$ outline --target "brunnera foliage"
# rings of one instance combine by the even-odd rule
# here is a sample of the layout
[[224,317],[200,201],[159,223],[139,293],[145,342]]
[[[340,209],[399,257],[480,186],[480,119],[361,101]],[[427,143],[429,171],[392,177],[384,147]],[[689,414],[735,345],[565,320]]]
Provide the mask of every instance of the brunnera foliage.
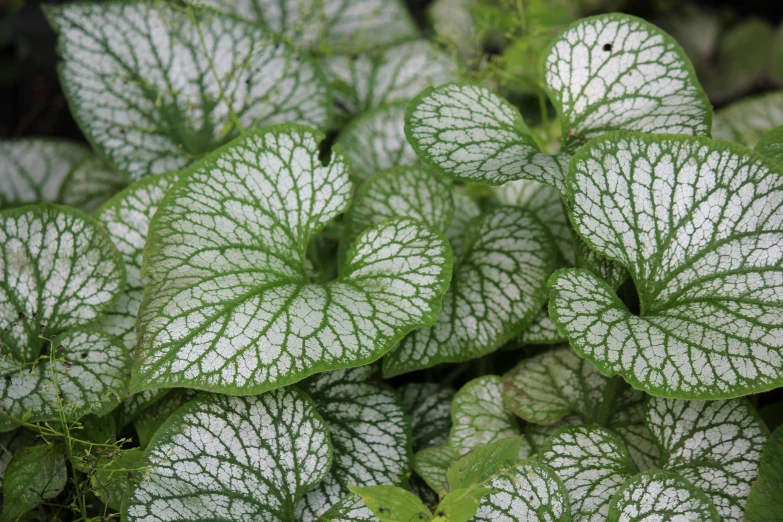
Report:
[[0,446],[2,520],[263,521],[705,521],[767,522],[780,515],[780,427],[772,434],[749,398],[783,385],[783,124],[779,91],[714,112],[685,52],[672,37],[644,20],[618,13],[576,19],[538,48],[541,57],[532,69],[542,113],[530,115],[490,81],[478,81],[467,47],[452,49],[422,38],[405,5],[397,0],[178,2],[136,0],[73,3],[45,9],[58,38],[61,79],[68,103],[90,146],[50,138],[0,142]]

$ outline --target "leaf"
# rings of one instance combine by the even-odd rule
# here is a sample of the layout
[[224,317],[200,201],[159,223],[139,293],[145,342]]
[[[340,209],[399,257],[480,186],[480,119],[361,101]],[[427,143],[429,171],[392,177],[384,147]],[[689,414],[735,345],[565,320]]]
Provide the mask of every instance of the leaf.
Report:
[[638,475],[625,484],[615,495],[610,505],[608,518],[609,522],[641,520],[704,522],[719,522],[721,519],[709,499],[698,489],[677,474],[661,470],[652,470]]
[[502,377],[502,391],[505,407],[527,421],[538,424],[551,425],[561,422],[566,416],[575,415],[585,424],[598,424],[613,430],[621,437],[638,467],[646,469],[658,461],[657,449],[648,431],[644,425],[646,397],[644,393],[632,389],[616,378],[610,379],[602,375],[590,361],[581,358],[569,347],[565,345],[524,360]]
[[539,344],[557,344],[567,342],[567,338],[561,333],[549,316],[548,307],[548,303],[535,317],[529,326],[522,331],[515,341],[519,345]]
[[465,522],[472,520],[483,498],[489,494],[494,490],[474,485],[469,487],[450,491],[438,505],[435,511],[435,515],[432,520],[434,522]]
[[369,48],[380,47],[416,37],[418,31],[403,2],[399,0],[306,0],[293,3],[285,0],[239,0],[227,3],[219,0],[186,0],[195,5],[204,5],[248,21],[274,32],[307,48],[335,52],[363,51]]
[[351,491],[362,498],[363,502],[367,505],[380,522],[409,522],[421,520],[426,521],[431,519],[432,515],[428,508],[423,504],[419,498],[404,489],[394,486],[368,486],[366,487],[350,487]]
[[149,479],[133,484],[123,502],[123,520],[130,522],[140,521],[189,520],[231,521],[238,520],[292,521],[295,503],[310,489],[326,476],[331,462],[331,448],[327,427],[316,411],[312,401],[302,392],[292,387],[250,397],[233,397],[203,394],[181,408],[168,419],[145,451],[149,464],[147,471]]
[[447,471],[451,464],[460,456],[451,445],[447,444],[432,446],[420,450],[414,455],[413,464],[413,468],[417,475],[421,477],[432,490],[439,493],[447,491],[448,487],[446,476]]
[[412,447],[414,451],[446,443],[452,423],[450,414],[451,408],[451,403],[455,393],[452,389],[442,387],[434,383],[424,383],[412,382],[398,388],[405,414],[411,419],[412,435]]
[[25,448],[17,452],[11,460],[7,467],[3,487],[3,520],[16,520],[37,506],[57,496],[66,485],[67,477],[63,447],[58,446],[42,444]]
[[426,87],[442,84],[453,80],[457,73],[455,65],[451,57],[425,40],[416,40],[385,49],[379,52],[357,55],[349,55],[345,54],[325,57],[323,61],[327,76],[337,87],[334,92],[335,100],[339,108],[348,113],[357,114],[388,103],[410,100]]
[[317,520],[319,516],[350,493],[348,486],[398,485],[403,483],[410,472],[411,448],[410,428],[402,406],[394,391],[372,381],[373,371],[372,366],[364,366],[359,368],[322,373],[303,382],[300,387],[311,397],[329,429],[334,458],[330,472],[312,491],[308,492],[297,506],[296,520]]
[[521,436],[513,436],[485,445],[476,448],[457,459],[449,468],[446,474],[449,490],[453,491],[475,485],[481,485],[486,482],[510,461],[516,461],[522,448],[523,440]]
[[15,454],[23,449],[34,445],[38,442],[36,434],[23,428],[19,428],[9,432],[0,433],[0,506],[2,506],[2,492],[6,469]]
[[607,285],[585,270],[566,270],[556,273],[550,281],[550,315],[578,353],[592,360],[603,374],[621,374],[634,388],[669,397],[716,399],[769,390],[783,383],[783,339],[777,333],[783,322],[781,281],[783,281],[781,215],[778,210],[783,191],[783,169],[742,147],[696,138],[621,133],[595,140],[579,151],[572,161],[568,181],[574,227],[593,249],[627,268],[633,278],[641,305],[640,316],[633,315]]
[[452,187],[452,197],[454,205],[454,214],[450,226],[446,229],[445,234],[449,240],[452,248],[453,256],[456,259],[463,256],[464,251],[464,241],[466,238],[466,231],[471,222],[481,214],[481,210],[478,204],[464,191],[456,187]]
[[[0,359],[0,412],[18,419],[28,414],[27,422],[60,420],[60,410],[67,420],[75,420],[88,413],[101,416],[117,406],[120,396],[127,388],[131,360],[124,347],[113,337],[103,332],[80,327],[55,337],[55,344],[48,349],[55,351],[51,356],[42,356],[39,360],[27,363],[20,363],[8,357]],[[16,427],[17,423],[3,417],[0,421],[0,431],[7,431]]]
[[125,272],[120,255],[92,218],[73,209],[43,203],[33,206],[26,206],[0,212],[0,242],[4,247],[0,253],[0,272],[4,273],[0,285],[0,320],[3,326],[2,347],[5,357],[9,355],[19,362],[33,362],[39,357],[43,342],[39,337],[42,333],[50,336],[66,329],[88,324],[101,316],[114,302],[125,283]]
[[365,231],[353,245],[339,279],[325,284],[309,283],[305,254],[309,241],[334,217],[348,205],[351,190],[345,157],[337,147],[328,166],[321,165],[318,146],[323,136],[300,126],[286,125],[250,133],[191,168],[165,196],[151,225],[143,267],[150,279],[139,316],[139,346],[130,388],[134,392],[160,387],[188,387],[233,394],[252,394],[290,384],[318,372],[366,364],[379,358],[408,331],[433,322],[450,277],[450,251],[444,238],[411,219],[390,220]]
[[113,196],[129,185],[129,180],[127,175],[110,167],[102,160],[96,156],[91,156],[83,160],[70,171],[63,181],[59,191],[58,201],[62,203],[79,209],[89,214],[93,214],[96,210]]
[[501,522],[530,521],[567,522],[571,520],[569,505],[568,491],[556,474],[550,469],[532,461],[518,461],[517,463],[509,465],[486,484],[493,492],[483,498],[476,514],[471,520],[478,522],[484,521]]
[[358,180],[366,179],[377,173],[399,166],[410,166],[418,164],[418,158],[406,139],[404,128],[404,117],[407,100],[383,105],[363,113],[355,118],[346,126],[338,137],[336,143],[343,146],[351,161],[352,168],[351,175]]
[[131,484],[139,482],[144,476],[145,472],[143,452],[137,448],[123,450],[117,458],[96,469],[90,479],[93,490],[98,497],[112,509],[119,510],[122,500]]
[[783,124],[783,89],[763,94],[746,98],[725,107],[716,112],[713,127],[713,138],[723,140],[734,141],[749,147],[755,147],[763,134]]
[[550,236],[539,220],[528,211],[509,207],[501,207],[484,215],[469,225],[462,248],[462,256],[455,261],[454,275],[450,287],[443,300],[443,306],[437,322],[430,328],[417,330],[407,336],[383,360],[383,375],[389,377],[447,362],[460,362],[476,358],[494,351],[521,332],[535,317],[546,300],[546,280],[555,268],[556,252]]
[[780,164],[783,164],[783,125],[771,130],[763,135],[756,146],[755,150]]
[[778,427],[771,436],[764,447],[758,478],[754,482],[747,500],[745,515],[747,522],[774,522],[778,520],[783,509],[783,428]]
[[647,426],[660,447],[662,459],[659,467],[675,472],[705,493],[717,510],[721,521],[730,522],[742,522],[745,505],[752,483],[758,476],[763,447],[768,435],[768,431],[758,415],[745,400],[715,401],[683,401],[652,397],[648,403]]
[[351,494],[333,506],[319,518],[325,522],[356,522],[361,521],[378,522],[378,519],[358,495]]
[[578,146],[585,141],[614,130],[640,131],[651,134],[682,134],[708,136],[711,128],[712,108],[685,53],[672,37],[653,25],[638,18],[622,14],[607,14],[582,19],[571,24],[551,45],[544,61],[544,79],[549,97],[558,112],[566,149]]
[[197,396],[198,391],[184,388],[171,390],[163,396],[159,398],[153,403],[139,412],[138,413],[133,423],[138,439],[139,446],[143,449],[147,447],[159,429],[176,410]]
[[326,128],[330,118],[330,100],[325,77],[314,62],[297,54],[289,45],[277,43],[266,31],[232,17],[204,11],[185,10],[163,4],[137,1],[100,4],[72,4],[47,8],[48,19],[59,34],[59,52],[63,59],[60,75],[73,115],[96,150],[119,170],[128,173],[132,179],[182,168],[240,134],[243,130],[276,123],[293,122]]
[[563,193],[564,166],[567,162],[567,156],[552,156],[541,153],[517,109],[507,101],[486,88],[468,84],[452,83],[426,89],[410,102],[405,113],[405,133],[411,145],[423,162],[443,176],[491,185],[499,185],[512,180],[531,179],[551,186]]

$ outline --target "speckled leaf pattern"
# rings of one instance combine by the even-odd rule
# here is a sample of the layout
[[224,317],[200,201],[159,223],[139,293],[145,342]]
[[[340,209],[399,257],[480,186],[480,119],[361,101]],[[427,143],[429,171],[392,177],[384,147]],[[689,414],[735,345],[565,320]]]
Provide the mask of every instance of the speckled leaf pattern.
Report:
[[478,509],[471,521],[478,522],[516,522],[520,521],[537,522],[567,522],[571,520],[568,492],[562,482],[552,470],[532,461],[520,461],[502,470],[484,485],[494,491],[482,498]]
[[454,275],[449,290],[443,300],[443,307],[437,322],[430,328],[417,330],[410,334],[383,359],[383,375],[392,376],[446,362],[459,362],[479,357],[495,350],[521,332],[536,316],[547,297],[545,282],[555,268],[556,252],[550,235],[543,225],[530,211],[511,207],[502,207],[485,214],[468,227],[462,249],[464,253],[455,263]]
[[568,180],[574,226],[596,251],[621,263],[633,277],[641,304],[641,316],[631,314],[608,286],[588,271],[567,270],[556,273],[550,282],[551,293],[550,314],[578,352],[592,360],[604,374],[620,373],[632,386],[659,395],[683,398],[726,398],[770,389],[783,384],[783,307],[783,237],[780,204],[783,194],[783,168],[742,147],[698,138],[620,133],[595,140],[576,154]]
[[660,134],[668,133],[708,136],[711,128],[712,108],[684,51],[671,37],[653,25],[634,17],[621,14],[608,14],[582,19],[572,24],[551,45],[544,62],[544,78],[548,92],[561,120],[562,133],[566,147],[580,146],[584,141],[613,130],[628,130]]
[[372,366],[364,366],[359,368],[322,373],[302,383],[301,388],[310,395],[329,430],[333,451],[333,463],[329,474],[311,491],[307,493],[297,506],[296,519],[306,521],[318,520],[318,517],[350,493],[347,486],[398,485],[410,471],[411,446],[409,425],[399,399],[393,390],[372,381]]
[[61,79],[74,116],[97,151],[121,171],[126,172],[134,179],[181,168],[235,137],[243,130],[269,124],[291,122],[326,128],[330,118],[330,99],[325,78],[316,63],[298,55],[289,45],[276,43],[267,32],[248,23],[214,12],[192,12],[158,3],[135,2],[80,3],[48,8],[49,20],[60,34],[59,51],[64,60],[60,69]]
[[138,325],[140,342],[131,383],[133,393],[147,388],[184,386],[234,394],[256,393],[289,384],[320,371],[356,366],[376,360],[410,330],[434,322],[450,277],[451,257],[446,240],[412,219],[390,220],[367,230],[355,241],[339,278],[324,285],[308,282],[305,253],[310,239],[347,206],[351,193],[347,160],[338,147],[326,167],[319,159],[319,144],[324,136],[304,127],[287,125],[250,133],[196,165],[167,193],[152,222],[143,267],[149,277]]
[[455,393],[452,389],[442,387],[434,383],[425,383],[411,382],[398,389],[405,412],[410,417],[412,432],[412,447],[414,452],[427,447],[443,444],[447,442],[451,426],[451,403]]
[[42,201],[56,202],[63,181],[74,167],[90,155],[90,150],[80,143],[67,140],[48,138],[29,138],[9,141],[0,141],[0,208],[9,204],[30,203]]
[[42,333],[48,337],[70,328],[86,325],[97,319],[111,306],[125,285],[125,273],[122,258],[93,218],[73,209],[43,203],[33,206],[26,206],[0,212],[0,272],[3,278],[0,282],[0,320],[3,328],[2,351],[6,358],[9,366],[19,363],[36,361],[41,352],[42,340],[38,338]]
[[715,508],[706,496],[689,482],[677,474],[661,470],[653,470],[639,475],[630,480],[615,495],[610,505],[608,522],[720,522],[721,520]]
[[320,517],[325,522],[357,522],[361,521],[374,522],[379,521],[358,495],[352,494],[336,504]]
[[135,522],[202,520],[220,521],[261,520],[272,522],[292,522],[295,503],[310,489],[326,476],[331,462],[331,447],[327,428],[310,399],[301,391],[291,387],[251,397],[235,397],[202,394],[177,411],[158,432],[145,453],[149,460],[148,479],[133,485],[123,502],[124,521]]
[[745,515],[748,522],[774,522],[780,518],[780,514],[783,510],[783,427],[778,427],[770,437],[764,448],[758,478],[753,484],[747,500]]
[[572,228],[572,237],[576,261],[576,267],[586,269],[597,275],[613,289],[619,288],[629,275],[627,270],[615,260],[608,259],[591,248],[582,237],[577,234]]
[[359,113],[387,103],[410,100],[424,89],[432,85],[438,85],[454,80],[457,73],[452,57],[422,39],[391,47],[380,52],[360,55],[337,55],[324,58],[324,65],[327,76],[337,86],[334,90],[335,102],[340,109],[351,114]]
[[375,174],[394,167],[415,165],[419,163],[418,158],[406,139],[404,127],[406,101],[383,105],[359,115],[345,127],[337,139],[337,143],[343,146],[350,158],[352,167],[351,176],[360,179],[366,179]]
[[[147,404],[137,412],[133,422],[133,426],[138,437],[138,443],[141,448],[145,448],[150,442],[157,431],[176,410],[180,407],[196,397],[200,392],[196,390],[181,388],[183,389],[166,390],[162,397],[157,397],[151,404]],[[122,406],[127,409],[129,405],[135,405],[135,402],[126,400]],[[139,396],[133,395],[131,399]],[[142,392],[142,395],[148,392]]]
[[636,469],[621,439],[612,431],[596,426],[563,427],[547,443],[539,457],[540,462],[551,467],[563,482],[568,491],[571,507],[571,520],[575,522],[603,522],[607,520],[611,498],[629,478],[636,474]]
[[452,197],[454,205],[454,215],[450,225],[445,232],[446,237],[449,239],[452,249],[454,259],[461,257],[463,253],[463,244],[466,238],[466,231],[468,226],[473,220],[481,215],[481,210],[478,204],[465,190],[461,190],[457,187],[453,187],[452,193]]
[[414,456],[413,467],[416,474],[420,476],[431,489],[436,492],[443,492],[447,490],[447,486],[446,473],[449,467],[459,456],[453,448],[447,444],[428,447],[418,451]]
[[314,49],[325,48],[334,52],[362,51],[370,48],[383,46],[414,38],[417,34],[416,27],[402,0],[236,0],[228,3],[218,0],[188,0],[189,3],[211,7],[266,28],[302,46]]
[[[99,415],[105,414],[118,405],[120,396],[126,391],[131,360],[125,348],[114,338],[102,332],[85,329],[75,329],[55,337],[52,359],[46,356],[35,362],[20,363],[7,356],[0,360],[0,411],[18,419],[26,413],[30,414],[28,422],[60,420],[60,407],[68,420],[75,420],[88,413]],[[17,427],[15,422],[2,420],[0,424],[0,431],[6,431]]]
[[128,186],[129,180],[127,174],[118,171],[108,166],[105,161],[93,154],[79,163],[64,179],[59,192],[58,201],[63,204],[75,207],[89,214],[93,214],[97,209],[113,196]]
[[766,156],[779,164],[783,164],[783,125],[781,125],[764,134],[757,144],[755,148],[756,151]]
[[405,132],[413,148],[424,163],[443,175],[461,180],[497,185],[522,178],[535,180],[551,186],[562,192],[565,173],[562,165],[567,163],[567,156],[552,156],[540,152],[518,110],[507,101],[486,88],[468,84],[452,83],[424,90],[408,106],[405,117]]
[[779,90],[768,93],[743,99],[717,111],[715,116],[712,133],[714,139],[733,141],[749,147],[754,147],[765,133],[776,127],[783,125],[783,90]]
[[682,401],[654,397],[648,402],[647,426],[658,443],[663,457],[660,467],[677,473],[705,493],[717,510],[722,522],[743,522],[745,504],[753,482],[758,474],[763,447],[769,433],[759,416],[745,400],[715,401]]
[[534,344],[559,344],[567,341],[567,337],[561,333],[550,317],[547,304],[543,308],[536,316],[528,327],[524,329],[520,335],[516,338],[516,342],[521,345]]

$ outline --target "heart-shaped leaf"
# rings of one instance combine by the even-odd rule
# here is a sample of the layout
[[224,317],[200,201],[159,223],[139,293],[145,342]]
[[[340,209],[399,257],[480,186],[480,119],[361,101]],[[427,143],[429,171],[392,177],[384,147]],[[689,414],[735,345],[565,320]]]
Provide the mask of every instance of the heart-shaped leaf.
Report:
[[783,126],[779,126],[764,134],[754,149],[760,153],[781,164],[783,164]]
[[461,258],[456,260],[453,281],[444,299],[441,313],[434,327],[413,331],[383,359],[384,376],[391,376],[448,362],[459,362],[476,358],[494,351],[523,330],[534,318],[547,298],[545,282],[555,268],[556,252],[550,235],[541,222],[529,211],[510,207],[502,207],[486,214],[471,224],[465,234]]
[[325,166],[319,160],[319,144],[324,136],[301,126],[276,126],[244,136],[191,168],[165,196],[151,224],[144,264],[150,279],[139,316],[139,345],[131,386],[133,392],[156,387],[192,387],[233,394],[256,393],[290,384],[317,372],[366,364],[379,358],[411,329],[433,323],[450,277],[451,256],[446,239],[411,219],[390,220],[367,230],[354,243],[339,279],[325,284],[310,283],[306,253],[311,238],[348,205],[351,194],[347,160],[339,147],[332,152],[331,162]]
[[351,176],[359,179],[366,179],[375,174],[397,166],[408,166],[418,164],[418,158],[406,139],[404,128],[404,117],[407,100],[383,105],[359,115],[345,127],[336,142],[343,146],[351,159],[352,169]]
[[783,323],[782,215],[779,211],[783,190],[783,168],[742,147],[696,138],[620,133],[595,140],[579,151],[572,161],[568,181],[574,227],[593,249],[627,268],[636,286],[641,304],[641,316],[633,315],[604,282],[585,270],[563,270],[551,278],[550,315],[580,355],[590,358],[606,375],[618,373],[635,387],[662,396],[693,398],[732,397],[773,388],[783,383],[783,338],[777,333]]
[[89,324],[97,319],[111,306],[125,285],[125,270],[120,255],[92,217],[73,209],[43,203],[33,206],[21,207],[0,212],[0,271],[3,275],[0,285],[0,319],[4,328],[2,334],[2,350],[9,367],[14,365],[8,356],[20,363],[37,361],[42,345],[41,335],[48,337],[68,329]]
[[42,201],[56,201],[64,180],[74,167],[90,155],[90,150],[81,144],[67,140],[53,139],[30,138],[10,141],[0,141],[0,208],[11,204],[30,203]]
[[452,423],[450,414],[452,401],[455,393],[452,389],[442,387],[434,383],[409,383],[398,389],[405,412],[411,420],[412,434],[412,447],[414,452],[427,447],[446,444]]
[[567,155],[553,156],[541,153],[517,109],[507,101],[486,88],[468,84],[452,83],[424,90],[408,105],[405,117],[405,132],[412,147],[423,162],[444,176],[492,185],[500,185],[511,180],[530,179],[552,186],[562,193],[568,159]]
[[783,511],[783,427],[779,427],[771,436],[764,448],[758,478],[753,484],[747,500],[745,514],[747,522],[775,522]]
[[167,420],[155,436],[145,452],[148,459],[147,479],[133,484],[123,502],[124,521],[132,522],[142,521],[201,520],[233,522],[239,520],[263,520],[273,522],[292,522],[295,505],[304,494],[327,475],[332,458],[328,430],[308,396],[293,387],[250,397],[231,397],[220,395],[203,394],[181,408]]
[[64,179],[59,192],[58,201],[62,203],[79,209],[89,214],[93,214],[96,210],[113,196],[128,186],[129,180],[128,175],[110,167],[101,159],[94,154],[77,164]]
[[267,124],[294,122],[320,127],[328,126],[331,105],[325,77],[315,63],[298,55],[289,45],[277,43],[266,31],[235,18],[214,12],[185,10],[165,3],[132,2],[80,3],[47,8],[50,21],[60,34],[59,51],[64,60],[60,69],[61,79],[75,118],[96,150],[120,170],[128,173],[133,179],[181,168],[235,137],[244,130]]
[[16,453],[8,465],[3,486],[3,502],[2,507],[3,519],[8,521],[21,519],[24,514],[39,505],[55,497],[64,489],[67,479],[67,471],[65,462],[63,445],[53,445],[41,444],[22,449]]
[[720,522],[720,518],[715,508],[705,494],[686,480],[677,474],[661,470],[653,470],[638,475],[625,484],[613,497],[609,509],[608,522],[624,522],[634,520],[641,520],[704,522]]
[[757,143],[764,134],[774,128],[783,125],[783,89],[757,96],[749,97],[723,108],[716,112],[712,132],[713,138],[737,142],[751,148],[755,147]]
[[303,382],[301,387],[313,400],[317,409],[328,427],[333,448],[333,463],[329,474],[311,491],[307,493],[297,506],[297,521],[317,520],[319,516],[350,493],[349,486],[399,485],[409,473],[411,454],[410,429],[403,409],[394,391],[371,381],[373,369],[369,365],[354,369],[322,373]]
[[660,134],[667,133],[706,136],[711,130],[712,109],[686,54],[673,38],[653,25],[638,18],[622,14],[606,14],[582,19],[569,26],[551,45],[544,61],[544,78],[547,90],[559,115],[565,147],[580,146],[584,141],[614,130],[628,130]]

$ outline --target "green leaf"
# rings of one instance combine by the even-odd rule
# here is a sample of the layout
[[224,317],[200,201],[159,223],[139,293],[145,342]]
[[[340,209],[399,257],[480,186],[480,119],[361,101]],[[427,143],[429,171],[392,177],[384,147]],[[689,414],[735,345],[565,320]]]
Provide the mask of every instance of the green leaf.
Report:
[[632,314],[606,284],[585,270],[563,270],[551,278],[550,315],[578,353],[592,360],[603,374],[621,374],[633,387],[668,397],[712,399],[734,397],[783,385],[783,338],[778,334],[783,321],[783,283],[781,215],[777,210],[783,189],[783,168],[742,147],[698,138],[619,133],[593,141],[574,156],[568,181],[574,227],[593,249],[627,268],[634,280],[642,310],[639,316]]
[[471,520],[477,522],[504,522],[527,521],[568,522],[572,519],[569,507],[569,493],[563,483],[551,469],[533,461],[519,461],[508,466],[485,484],[493,492],[483,498],[476,514]]
[[320,520],[327,522],[357,522],[361,521],[374,522],[378,522],[378,520],[359,495],[351,494],[336,504],[320,517]]
[[56,202],[63,182],[74,167],[90,155],[90,150],[80,143],[67,140],[47,138],[27,138],[8,141],[0,141],[0,208],[9,205],[45,201]]
[[578,426],[562,428],[548,441],[539,457],[540,462],[552,468],[565,485],[571,505],[571,514],[573,522],[603,522],[607,520],[611,498],[629,478],[635,475],[637,471],[621,439],[614,432],[598,426]]
[[663,522],[687,521],[692,522],[720,522],[721,520],[715,508],[705,494],[677,474],[661,470],[651,470],[634,477],[621,488],[612,499],[609,510],[608,522],[653,520]]
[[129,180],[127,174],[118,171],[110,167],[97,156],[90,156],[83,160],[70,171],[63,181],[59,192],[58,201],[62,203],[79,209],[89,214],[93,214],[96,210],[113,196],[129,185]]
[[442,175],[462,180],[492,185],[500,185],[511,180],[530,179],[552,186],[562,193],[567,156],[552,156],[541,153],[517,109],[507,101],[486,88],[468,84],[452,83],[424,90],[408,105],[405,117],[405,132],[411,145],[423,162]]
[[747,522],[772,522],[779,521],[780,515],[783,511],[783,427],[779,427],[771,436],[764,447],[758,478],[753,484],[746,503],[745,515]]
[[3,520],[7,521],[16,520],[35,507],[55,497],[62,491],[66,484],[67,478],[63,446],[41,444],[23,449],[17,452],[11,460],[6,470],[3,488]]
[[432,490],[439,493],[444,492],[448,489],[446,474],[448,469],[455,460],[460,456],[453,447],[447,443],[442,445],[432,446],[420,450],[414,455],[413,464],[413,468],[417,475],[421,477]]
[[413,451],[446,443],[451,426],[451,403],[455,393],[452,389],[442,387],[433,383],[422,383],[412,382],[398,388],[404,410],[411,421]]
[[96,469],[90,477],[91,485],[96,495],[112,509],[119,510],[123,499],[131,485],[142,480],[146,471],[143,451],[137,448],[124,450],[116,458]]
[[338,55],[325,57],[323,61],[326,72],[331,81],[338,86],[334,94],[336,103],[341,110],[352,114],[361,113],[384,104],[413,99],[423,88],[452,81],[456,76],[456,68],[451,56],[423,40],[416,40],[385,49],[379,52],[360,55]]
[[351,121],[343,130],[335,143],[342,145],[350,158],[352,167],[351,176],[359,180],[366,179],[377,173],[394,167],[415,165],[419,163],[418,158],[406,139],[404,128],[404,117],[407,100],[383,105],[363,113]]
[[783,164],[783,125],[770,130],[762,136],[755,148],[756,151],[781,164]]
[[[17,419],[27,415],[27,422],[36,422],[60,419],[61,409],[66,420],[75,420],[88,413],[100,416],[114,409],[127,388],[131,359],[126,350],[115,338],[103,332],[86,328],[78,328],[55,337],[55,343],[48,349],[54,352],[51,357],[44,355],[37,361],[20,363],[8,357],[0,359],[0,411]],[[13,421],[3,418],[0,422],[0,431],[8,431],[18,425]]]
[[622,14],[607,14],[582,19],[571,24],[551,45],[544,61],[544,79],[548,93],[560,119],[565,147],[570,148],[581,145],[585,141],[614,130],[629,130],[657,134],[684,134],[708,136],[711,128],[712,108],[685,53],[672,37],[653,25],[638,18]]
[[645,425],[646,395],[629,387],[617,378],[607,378],[588,360],[580,358],[570,347],[564,346],[524,360],[502,377],[502,390],[505,407],[530,423],[553,425],[560,422],[567,416],[576,415],[583,424],[598,424],[614,430],[626,444],[633,460],[639,468],[647,469],[657,461],[658,451]]
[[494,490],[473,485],[466,488],[458,489],[450,491],[437,506],[435,510],[435,515],[432,520],[434,522],[465,522],[472,520],[483,498],[489,494]]
[[301,0],[293,3],[285,0],[239,0],[228,2],[217,0],[187,0],[188,3],[210,7],[263,27],[306,48],[336,52],[364,51],[370,48],[384,46],[416,37],[418,31],[402,0]]
[[73,209],[43,203],[33,206],[26,206],[0,212],[0,273],[4,274],[0,282],[0,321],[3,326],[2,349],[6,365],[13,365],[8,356],[19,362],[33,362],[39,357],[43,341],[39,338],[42,334],[48,336],[59,333],[66,329],[89,324],[110,308],[125,284],[125,271],[121,257],[109,239],[102,233],[94,219]]
[[734,141],[749,147],[754,147],[765,133],[776,127],[783,125],[783,89],[760,95],[746,98],[727,106],[716,112],[712,135],[716,139]]
[[[9,432],[0,433],[0,492],[2,490],[5,474],[8,465],[16,453],[35,444],[39,441],[36,434],[24,428],[19,428]],[[2,496],[0,496],[0,507],[2,504]]]
[[322,373],[303,382],[300,387],[310,395],[329,429],[333,450],[334,460],[330,472],[312,491],[308,492],[297,506],[297,520],[317,520],[318,516],[349,494],[348,486],[398,485],[404,482],[410,472],[411,448],[409,424],[399,399],[393,390],[372,381],[373,371],[372,366],[364,366],[359,368]]
[[428,508],[413,494],[401,488],[393,486],[370,486],[366,487],[350,487],[351,491],[362,498],[363,502],[367,505],[375,516],[382,522],[399,522],[426,521],[431,519],[432,515]]
[[63,59],[60,69],[61,80],[75,118],[98,153],[133,179],[182,168],[237,136],[244,130],[274,123],[293,122],[326,128],[330,119],[330,101],[327,83],[317,64],[297,54],[290,46],[276,42],[266,31],[232,17],[205,11],[186,10],[165,4],[138,2],[80,3],[46,8],[50,21],[59,34],[59,52]]
[[362,233],[351,250],[339,279],[325,284],[310,283],[305,255],[310,240],[348,204],[351,194],[347,160],[338,146],[327,167],[319,159],[319,144],[324,136],[302,127],[287,125],[251,133],[215,153],[188,171],[164,198],[152,222],[144,262],[149,279],[138,322],[139,346],[130,388],[133,392],[160,387],[190,387],[232,394],[252,394],[283,386],[318,372],[366,364],[379,358],[411,329],[433,323],[451,273],[451,254],[445,238],[409,218],[387,221]]
[[763,447],[769,432],[754,409],[745,400],[713,401],[684,401],[652,397],[648,403],[647,426],[660,447],[662,458],[659,467],[675,472],[705,493],[717,510],[722,522],[743,522],[745,505],[752,483],[758,476]]
[[133,484],[123,502],[123,520],[130,522],[144,521],[203,520],[232,522],[239,519],[292,522],[295,504],[304,494],[326,476],[331,462],[331,447],[327,428],[310,399],[302,392],[292,387],[250,397],[233,397],[203,394],[181,408],[169,418],[153,439],[145,453],[149,463],[147,471],[149,478]]
[[133,425],[138,436],[138,443],[141,448],[146,448],[149,444],[157,431],[176,410],[194,398],[199,393],[195,390],[187,389],[175,389],[169,391],[159,398],[153,403],[140,411],[133,422]]
[[488,480],[510,461],[517,461],[524,440],[519,436],[514,436],[475,448],[455,461],[449,468],[446,474],[449,490],[453,491],[471,486],[484,484]]
[[450,287],[443,300],[443,307],[437,322],[430,328],[417,330],[407,336],[383,359],[383,373],[388,377],[449,362],[460,362],[476,358],[494,351],[521,332],[534,318],[547,299],[546,280],[555,269],[556,251],[550,235],[541,222],[528,211],[511,207],[501,207],[484,215],[469,226],[465,234],[461,257],[455,260],[454,276]]

